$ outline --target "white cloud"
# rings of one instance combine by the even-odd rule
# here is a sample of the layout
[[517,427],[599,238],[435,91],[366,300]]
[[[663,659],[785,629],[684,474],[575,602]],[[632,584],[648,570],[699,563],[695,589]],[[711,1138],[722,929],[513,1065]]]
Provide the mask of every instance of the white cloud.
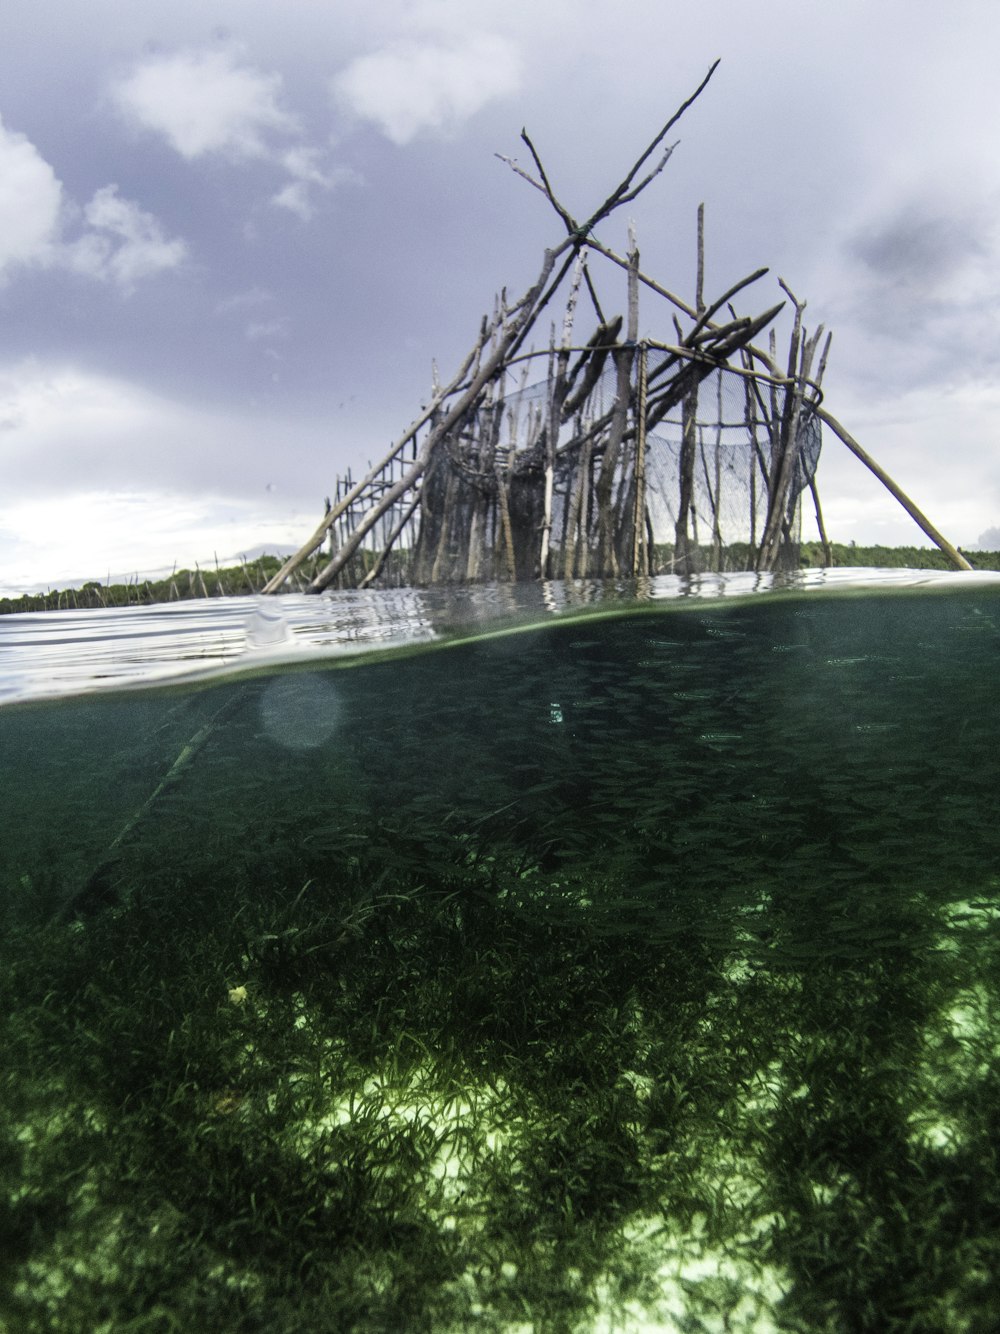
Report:
[[177,266],[187,254],[183,241],[167,239],[156,219],[133,202],[119,196],[116,185],[99,188],[81,214],[86,228],[76,239],[68,240],[65,235],[69,215],[79,210],[65,198],[63,188],[52,167],[24,135],[6,130],[0,120],[0,280],[14,266],[62,267],[98,280],[111,281],[127,291],[140,279]]
[[330,178],[319,166],[319,152],[314,149],[301,146],[289,150],[282,155],[282,164],[295,179],[324,186],[330,185]]
[[83,485],[155,486],[175,481],[203,455],[214,424],[211,417],[124,381],[64,365],[53,365],[29,359],[0,368],[0,424],[7,427],[0,435],[0,465],[15,490],[24,495],[56,493]]
[[288,339],[290,332],[290,319],[286,316],[267,321],[250,322],[245,329],[245,336],[248,341],[255,341],[277,339]]
[[[859,394],[848,388],[832,410],[861,444],[952,542],[968,547],[1000,511],[1000,475],[992,442],[1000,409],[1000,385],[982,384],[949,390],[933,385],[875,399],[869,392]],[[869,541],[906,545],[931,545],[929,540],[876,478],[827,429],[817,477],[828,531],[834,541]]]
[[139,126],[162,135],[182,157],[191,160],[214,152],[236,160],[271,156],[266,137],[275,133],[282,135],[297,132],[297,121],[278,105],[282,77],[240,64],[232,50],[190,50],[145,61],[113,89],[119,108]]
[[84,210],[84,217],[90,229],[81,239],[65,248],[66,264],[76,271],[95,278],[112,280],[125,291],[131,291],[138,280],[179,266],[188,254],[184,241],[167,239],[156,219],[133,202],[120,197],[117,185],[109,185],[98,190]]
[[316,189],[329,192],[343,183],[360,183],[360,176],[350,168],[340,166],[329,169],[322,167],[322,155],[319,150],[305,145],[299,145],[284,152],[280,157],[281,164],[292,179],[272,197],[271,203],[297,214],[304,221],[309,221],[315,212],[312,192]]
[[259,286],[255,286],[249,289],[238,292],[218,302],[215,308],[215,314],[223,315],[233,311],[240,311],[259,307],[273,301],[274,293]]
[[451,133],[489,102],[515,93],[520,85],[521,63],[513,43],[497,35],[480,33],[454,39],[439,39],[396,43],[369,55],[359,57],[333,79],[334,97],[350,112],[377,125],[392,142],[403,146],[424,130]]
[[[271,203],[309,221],[315,213],[315,191],[330,191],[346,180],[358,178],[344,167],[327,168],[323,151],[300,140],[300,122],[281,106],[282,77],[245,64],[233,49],[215,50],[187,50],[145,61],[112,89],[118,108],[137,126],[161,135],[181,157],[191,160],[215,154],[237,163],[266,162],[282,169],[290,178],[271,198]],[[290,137],[297,141],[287,146]]]
[[[253,405],[224,412],[155,393],[134,382],[67,365],[29,358],[0,366],[0,472],[6,484],[0,494],[0,512],[13,496],[45,498],[88,488],[206,491],[253,497],[263,495],[268,484],[285,483],[328,435],[327,423],[302,419],[295,444],[284,444],[287,427]],[[241,462],[234,472],[236,453]]]
[[[0,467],[5,483],[0,499],[0,585],[9,590],[24,590],[43,580],[56,585],[113,572],[149,571],[176,560],[181,564],[206,563],[217,550],[220,560],[259,545],[297,544],[317,519],[321,504],[307,493],[304,508],[284,486],[271,486],[295,471],[276,444],[284,432],[257,413],[225,414],[157,395],[127,381],[32,359],[0,367]],[[234,475],[232,459],[241,458],[239,475]],[[318,434],[304,447],[315,450]]]
[[0,275],[14,265],[44,262],[49,256],[59,234],[62,202],[62,187],[53,170],[24,135],[6,129],[0,119]]
[[310,195],[308,183],[300,180],[293,180],[287,184],[273,196],[271,201],[275,206],[283,208],[294,213],[304,221],[309,221],[314,214],[314,207]]
[[305,520],[292,521],[274,513],[267,500],[234,499],[219,491],[193,496],[177,490],[144,490],[140,492],[125,489],[83,490],[73,495],[19,502],[5,511],[0,528],[0,546],[3,556],[0,596],[15,596],[39,588],[66,588],[90,580],[121,582],[165,577],[178,568],[209,567],[216,557],[223,566],[239,562],[242,554],[262,549],[277,553],[298,548]]

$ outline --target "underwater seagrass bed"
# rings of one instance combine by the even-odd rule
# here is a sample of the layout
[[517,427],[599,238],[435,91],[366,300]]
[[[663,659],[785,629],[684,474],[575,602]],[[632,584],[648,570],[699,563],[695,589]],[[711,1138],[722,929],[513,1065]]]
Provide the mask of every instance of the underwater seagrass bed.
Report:
[[635,604],[412,652],[315,661],[215,683],[88,695],[0,709],[0,1329],[42,1332],[295,1331],[993,1331],[1000,1297],[1000,718],[1000,585],[974,581],[937,587],[773,592],[761,597]]

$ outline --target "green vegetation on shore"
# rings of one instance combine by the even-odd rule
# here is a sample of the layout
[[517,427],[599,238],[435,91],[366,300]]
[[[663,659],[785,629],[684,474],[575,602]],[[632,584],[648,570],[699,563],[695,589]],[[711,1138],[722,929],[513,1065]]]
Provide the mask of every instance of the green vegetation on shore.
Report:
[[[101,584],[91,581],[80,587],[0,598],[0,615],[11,613],[149,605],[196,598],[243,595],[259,592],[281,565],[281,557],[265,555],[237,566],[210,569],[180,570],[163,579]],[[938,548],[869,546],[831,544],[832,566],[839,567],[946,569],[951,566]],[[817,542],[805,542],[800,545],[800,568],[818,568],[825,565],[823,544]],[[962,552],[977,570],[1000,570],[1000,552]],[[669,568],[670,547],[656,547],[665,569]],[[286,591],[301,591],[301,587],[291,587]]]
[[[852,543],[846,544],[831,543],[832,567],[845,567],[933,569],[947,569],[952,568],[944,553],[938,547],[922,547],[906,546],[892,547],[877,545],[863,546]],[[799,565],[803,568],[826,566],[823,544],[817,541],[801,543]],[[958,548],[976,570],[1000,570],[1000,552],[970,551]]]
[[85,583],[82,587],[25,594],[19,597],[0,598],[0,614],[71,609],[90,609],[159,603],[208,597],[244,595],[259,592],[283,562],[276,556],[264,555],[236,566],[211,569],[180,569],[163,579],[101,584],[95,581]]

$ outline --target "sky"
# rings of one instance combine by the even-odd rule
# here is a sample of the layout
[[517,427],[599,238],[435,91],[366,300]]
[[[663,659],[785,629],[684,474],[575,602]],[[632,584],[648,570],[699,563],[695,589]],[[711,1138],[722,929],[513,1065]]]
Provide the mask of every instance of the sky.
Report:
[[[0,592],[146,574],[296,547],[312,532],[337,475],[380,457],[427,400],[435,360],[445,380],[458,367],[498,289],[523,292],[563,230],[546,202],[496,156],[527,158],[519,133],[526,126],[570,212],[585,217],[719,58],[712,82],[676,128],[677,147],[660,178],[597,234],[620,253],[633,218],[644,270],[689,301],[694,297],[696,207],[706,204],[706,291],[711,296],[761,265],[771,272],[740,300],[743,311],[762,311],[780,299],[779,276],[807,303],[806,324],[833,330],[824,403],[957,545],[1000,547],[1000,89],[1000,9],[995,0],[760,0],[684,0],[280,0],[4,0],[0,12]],[[833,540],[928,545],[927,540],[880,485],[827,431],[817,479]],[[670,340],[669,308],[644,297],[640,334]],[[624,308],[624,282],[607,273],[607,306]]]

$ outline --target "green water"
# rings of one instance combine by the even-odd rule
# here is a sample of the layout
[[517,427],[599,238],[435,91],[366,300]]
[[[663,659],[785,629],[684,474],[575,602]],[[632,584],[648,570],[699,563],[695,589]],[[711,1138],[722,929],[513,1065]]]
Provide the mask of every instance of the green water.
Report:
[[0,1325],[15,1331],[217,1331],[602,1330],[994,1331],[1000,1296],[1000,754],[1000,593],[975,592],[791,595],[584,619],[350,668],[266,676],[191,692],[147,692],[0,711],[0,1025]]

